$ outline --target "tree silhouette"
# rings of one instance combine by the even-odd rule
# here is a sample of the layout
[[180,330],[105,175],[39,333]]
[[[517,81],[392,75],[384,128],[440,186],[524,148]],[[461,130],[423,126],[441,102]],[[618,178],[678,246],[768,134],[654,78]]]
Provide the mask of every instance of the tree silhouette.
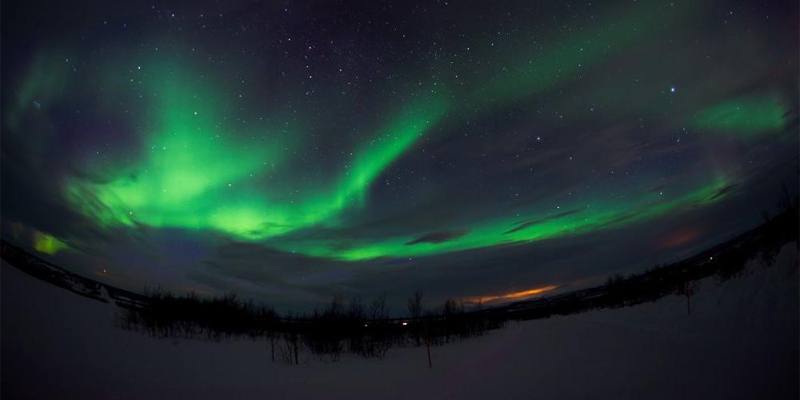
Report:
[[697,284],[695,281],[691,281],[687,280],[681,284],[678,288],[678,294],[685,296],[687,301],[687,315],[691,315],[691,297],[696,293],[697,289]]
[[423,310],[422,303],[423,295],[421,291],[417,290],[412,297],[408,299],[408,308],[409,314],[411,318],[419,318],[422,314]]

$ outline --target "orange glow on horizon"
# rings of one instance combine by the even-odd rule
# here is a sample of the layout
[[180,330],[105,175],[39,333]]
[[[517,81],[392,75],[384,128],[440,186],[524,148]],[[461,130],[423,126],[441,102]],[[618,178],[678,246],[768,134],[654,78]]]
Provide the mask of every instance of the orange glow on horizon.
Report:
[[691,243],[701,235],[701,230],[697,228],[684,228],[673,232],[661,241],[661,246],[667,248],[675,247],[685,245]]
[[483,303],[504,302],[521,300],[536,296],[553,290],[560,286],[555,285],[546,286],[518,291],[494,295],[476,296],[464,298],[465,302],[472,303]]

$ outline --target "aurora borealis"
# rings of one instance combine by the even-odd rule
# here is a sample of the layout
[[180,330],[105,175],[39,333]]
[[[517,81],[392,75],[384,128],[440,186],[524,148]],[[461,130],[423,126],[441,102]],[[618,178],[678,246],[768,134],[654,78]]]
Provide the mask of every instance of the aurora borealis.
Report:
[[[133,289],[155,284],[210,293],[233,291],[291,307],[311,305],[332,294],[403,296],[420,287],[433,297],[475,298],[580,284],[622,270],[638,270],[685,255],[753,225],[777,201],[782,183],[796,192],[798,105],[796,3],[766,5],[756,2],[644,1],[588,4],[517,2],[475,5],[442,2],[344,5],[339,2],[144,4],[117,7],[98,2],[78,17],[73,10],[39,16],[32,4],[10,4],[4,14],[16,16],[3,26],[3,236],[91,274],[103,271],[103,279]],[[669,246],[674,233],[692,230],[694,239]]]

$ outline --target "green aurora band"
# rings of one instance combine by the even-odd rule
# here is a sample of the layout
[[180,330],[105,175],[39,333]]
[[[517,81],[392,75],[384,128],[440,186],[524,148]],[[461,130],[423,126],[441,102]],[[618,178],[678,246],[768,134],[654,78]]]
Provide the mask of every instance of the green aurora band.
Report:
[[[640,37],[669,28],[667,22],[657,25],[642,22],[655,12],[674,22],[681,12],[639,6],[622,18],[609,18],[595,30],[558,38],[553,46],[533,53],[529,61],[511,65],[506,74],[494,75],[487,71],[483,85],[460,92],[437,91],[412,94],[364,141],[354,146],[351,157],[332,178],[316,184],[294,197],[281,185],[269,186],[271,177],[295,176],[286,158],[293,146],[302,145],[300,129],[289,130],[266,123],[241,126],[221,117],[230,111],[224,91],[202,79],[189,67],[157,61],[148,64],[149,78],[143,80],[142,92],[156,93],[136,128],[143,138],[140,154],[108,169],[103,180],[72,176],[62,183],[66,199],[77,210],[105,228],[142,226],[216,232],[241,240],[260,242],[269,247],[316,257],[353,261],[387,257],[417,257],[502,245],[517,244],[581,234],[641,222],[674,211],[705,205],[723,198],[731,182],[723,176],[668,200],[650,193],[628,202],[600,200],[563,207],[576,212],[551,214],[540,209],[530,209],[528,222],[520,222],[520,217],[499,217],[446,228],[459,234],[440,242],[416,242],[411,234],[382,239],[348,239],[345,246],[337,239],[292,239],[291,232],[318,226],[335,228],[344,225],[340,219],[344,211],[366,207],[370,187],[390,165],[414,147],[418,140],[445,120],[462,119],[553,89],[557,84],[575,79],[585,67],[602,62],[610,52],[634,45]],[[748,134],[783,128],[785,107],[775,99],[736,100],[700,112],[693,123],[699,128]],[[51,99],[63,87],[61,75],[48,73],[39,62],[22,85],[21,108],[35,97]]]

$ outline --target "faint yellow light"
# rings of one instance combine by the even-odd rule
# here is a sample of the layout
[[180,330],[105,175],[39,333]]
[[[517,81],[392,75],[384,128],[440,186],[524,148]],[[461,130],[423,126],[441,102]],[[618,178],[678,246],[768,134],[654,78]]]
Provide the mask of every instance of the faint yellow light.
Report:
[[469,303],[482,303],[503,302],[526,299],[558,288],[558,285],[549,285],[547,286],[500,294],[494,295],[478,296],[468,297],[464,300]]

